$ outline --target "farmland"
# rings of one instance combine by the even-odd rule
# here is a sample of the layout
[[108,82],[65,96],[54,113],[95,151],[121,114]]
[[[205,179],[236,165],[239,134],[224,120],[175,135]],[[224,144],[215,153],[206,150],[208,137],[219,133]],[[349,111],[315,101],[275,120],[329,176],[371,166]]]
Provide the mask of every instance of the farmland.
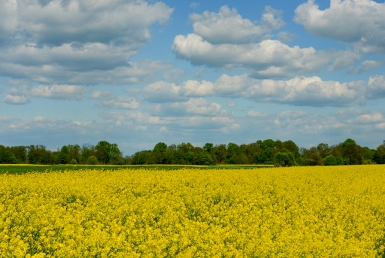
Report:
[[96,169],[85,167],[75,170],[68,167],[64,170],[54,171],[0,174],[0,257],[302,257],[380,257],[384,255],[385,243],[385,169],[383,165],[360,166],[303,167],[255,169],[233,168],[222,169],[182,168],[176,170],[135,168]]

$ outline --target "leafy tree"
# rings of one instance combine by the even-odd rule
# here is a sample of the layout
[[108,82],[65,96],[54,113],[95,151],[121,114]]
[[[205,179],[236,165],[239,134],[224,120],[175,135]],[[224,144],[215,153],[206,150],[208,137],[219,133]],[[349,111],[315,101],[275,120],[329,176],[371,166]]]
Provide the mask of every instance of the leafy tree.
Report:
[[32,145],[28,147],[28,155],[27,153],[29,163],[32,164],[54,164],[55,161],[53,156],[51,152],[47,150],[46,151],[46,147],[42,145]]
[[292,153],[293,153],[295,157],[298,157],[300,155],[299,152],[299,148],[292,140],[288,140],[288,141],[283,142],[282,146],[287,150]]
[[363,147],[362,150],[363,163],[365,164],[369,164],[372,163],[373,159],[373,157],[376,151],[371,149],[367,147]]
[[317,153],[316,154],[315,152],[310,155],[309,165],[313,166],[322,165],[323,165],[323,161],[321,156]]
[[117,144],[112,144],[106,141],[101,141],[95,146],[96,152],[96,158],[97,156],[99,162],[103,164],[116,164],[122,162],[122,154],[119,149]]
[[132,158],[132,164],[137,165],[149,164],[150,156],[152,152],[151,150],[143,150],[145,151],[140,151],[135,153]]
[[264,151],[260,151],[260,152],[255,153],[253,159],[253,163],[258,164],[264,164],[267,160],[266,156]]
[[14,153],[4,146],[0,145],[0,163],[3,164],[16,164],[17,162],[16,155],[15,157]]
[[209,153],[208,153],[204,150],[200,148],[196,148],[194,152],[189,152],[188,155],[188,164],[197,165],[208,165],[213,164],[213,161]]
[[73,145],[68,145],[68,161],[70,164],[72,160],[75,159],[78,164],[81,159],[81,152],[80,154],[81,149],[79,145],[77,144]]
[[330,149],[328,144],[324,143],[320,143],[316,148],[317,149],[317,153],[323,158],[324,158],[329,155],[330,155]]
[[69,153],[68,146],[63,146],[60,151],[58,158],[59,159],[58,162],[60,164],[67,164],[68,162]]
[[156,152],[154,151],[158,151],[162,153],[163,153],[167,150],[167,146],[164,142],[161,142],[157,143],[154,147],[153,151]]
[[98,164],[98,160],[97,160],[96,156],[89,156],[87,160],[87,164],[91,165],[95,165]]
[[26,163],[27,161],[27,150],[25,146],[13,146],[8,148],[10,152],[11,151],[14,154],[17,161],[17,163]]
[[212,153],[213,151],[214,146],[213,143],[206,143],[203,148],[205,150],[209,153]]
[[166,160],[165,157],[165,153],[167,150],[167,146],[165,143],[161,142],[158,142],[154,147],[152,155],[153,160],[152,161],[153,164],[164,164]]
[[335,157],[332,155],[328,155],[330,156],[325,157],[324,161],[324,165],[328,166],[332,166],[337,165],[337,161]]
[[213,149],[213,151],[215,155],[217,162],[221,164],[225,163],[227,151],[226,145],[222,144],[218,145],[216,145]]
[[229,143],[227,146],[226,161],[227,164],[237,164],[237,160],[239,152],[239,146],[237,144],[233,143]]
[[87,163],[88,165],[88,158],[92,156],[95,156],[96,158],[96,151],[95,146],[88,144],[83,144],[82,148],[81,149],[81,158],[80,158],[82,163]]
[[277,152],[274,156],[274,163],[279,166],[293,166],[295,163],[295,158],[293,153],[289,152]]
[[373,160],[378,164],[385,164],[385,148],[384,144],[379,146],[378,146],[373,156]]
[[350,165],[361,164],[363,163],[363,152],[361,146],[357,145],[354,140],[353,140],[349,138],[342,144],[341,151],[341,155],[345,162]]
[[258,145],[262,148],[265,153],[266,161],[265,163],[272,162],[274,158],[274,156],[277,151],[277,142],[271,139],[267,139],[263,141],[257,141]]

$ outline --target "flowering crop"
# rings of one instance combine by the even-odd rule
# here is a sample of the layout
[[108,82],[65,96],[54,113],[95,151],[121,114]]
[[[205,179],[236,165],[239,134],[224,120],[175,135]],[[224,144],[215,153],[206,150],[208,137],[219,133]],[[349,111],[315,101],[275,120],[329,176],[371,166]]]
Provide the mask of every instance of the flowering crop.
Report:
[[14,175],[0,175],[0,257],[376,257],[385,254],[385,166],[370,166],[316,167],[301,167],[258,169],[214,170],[183,169],[175,171],[153,170],[85,170]]

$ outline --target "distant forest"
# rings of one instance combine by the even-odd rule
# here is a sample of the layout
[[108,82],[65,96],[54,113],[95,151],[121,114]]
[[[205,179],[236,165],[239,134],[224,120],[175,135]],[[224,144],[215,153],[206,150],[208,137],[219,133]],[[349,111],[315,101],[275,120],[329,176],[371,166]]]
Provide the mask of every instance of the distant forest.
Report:
[[123,156],[117,144],[101,141],[96,145],[85,144],[81,146],[77,145],[66,145],[56,151],[47,150],[43,145],[19,146],[7,147],[0,144],[0,164],[85,164],[94,165],[101,164],[124,165],[165,164],[205,165],[224,164],[270,164],[278,166],[288,166],[345,165],[368,164],[385,164],[385,141],[375,149],[360,146],[353,139],[348,139],[341,143],[330,146],[324,143],[320,143],[316,147],[306,148],[300,148],[291,140],[285,141],[266,139],[247,144],[238,145],[233,143],[215,145],[207,142],[203,147],[195,147],[189,143],[174,144],[168,145],[162,142],[157,143],[152,150],[146,150],[140,151],[131,156]]

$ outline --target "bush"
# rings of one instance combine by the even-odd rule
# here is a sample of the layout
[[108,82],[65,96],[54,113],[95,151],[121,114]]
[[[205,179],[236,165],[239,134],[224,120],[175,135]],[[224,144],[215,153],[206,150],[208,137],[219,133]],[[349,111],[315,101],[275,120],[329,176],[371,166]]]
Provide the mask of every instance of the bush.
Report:
[[76,159],[72,159],[70,162],[70,164],[78,164],[77,160]]
[[278,166],[292,166],[296,163],[295,162],[294,154],[290,152],[277,152],[274,156],[274,163]]
[[332,155],[328,155],[330,156],[325,157],[324,161],[324,165],[328,166],[332,166],[337,165],[337,161],[335,157]]
[[87,164],[91,165],[95,165],[98,164],[98,160],[97,160],[96,156],[90,156],[89,158],[88,156],[87,163]]

